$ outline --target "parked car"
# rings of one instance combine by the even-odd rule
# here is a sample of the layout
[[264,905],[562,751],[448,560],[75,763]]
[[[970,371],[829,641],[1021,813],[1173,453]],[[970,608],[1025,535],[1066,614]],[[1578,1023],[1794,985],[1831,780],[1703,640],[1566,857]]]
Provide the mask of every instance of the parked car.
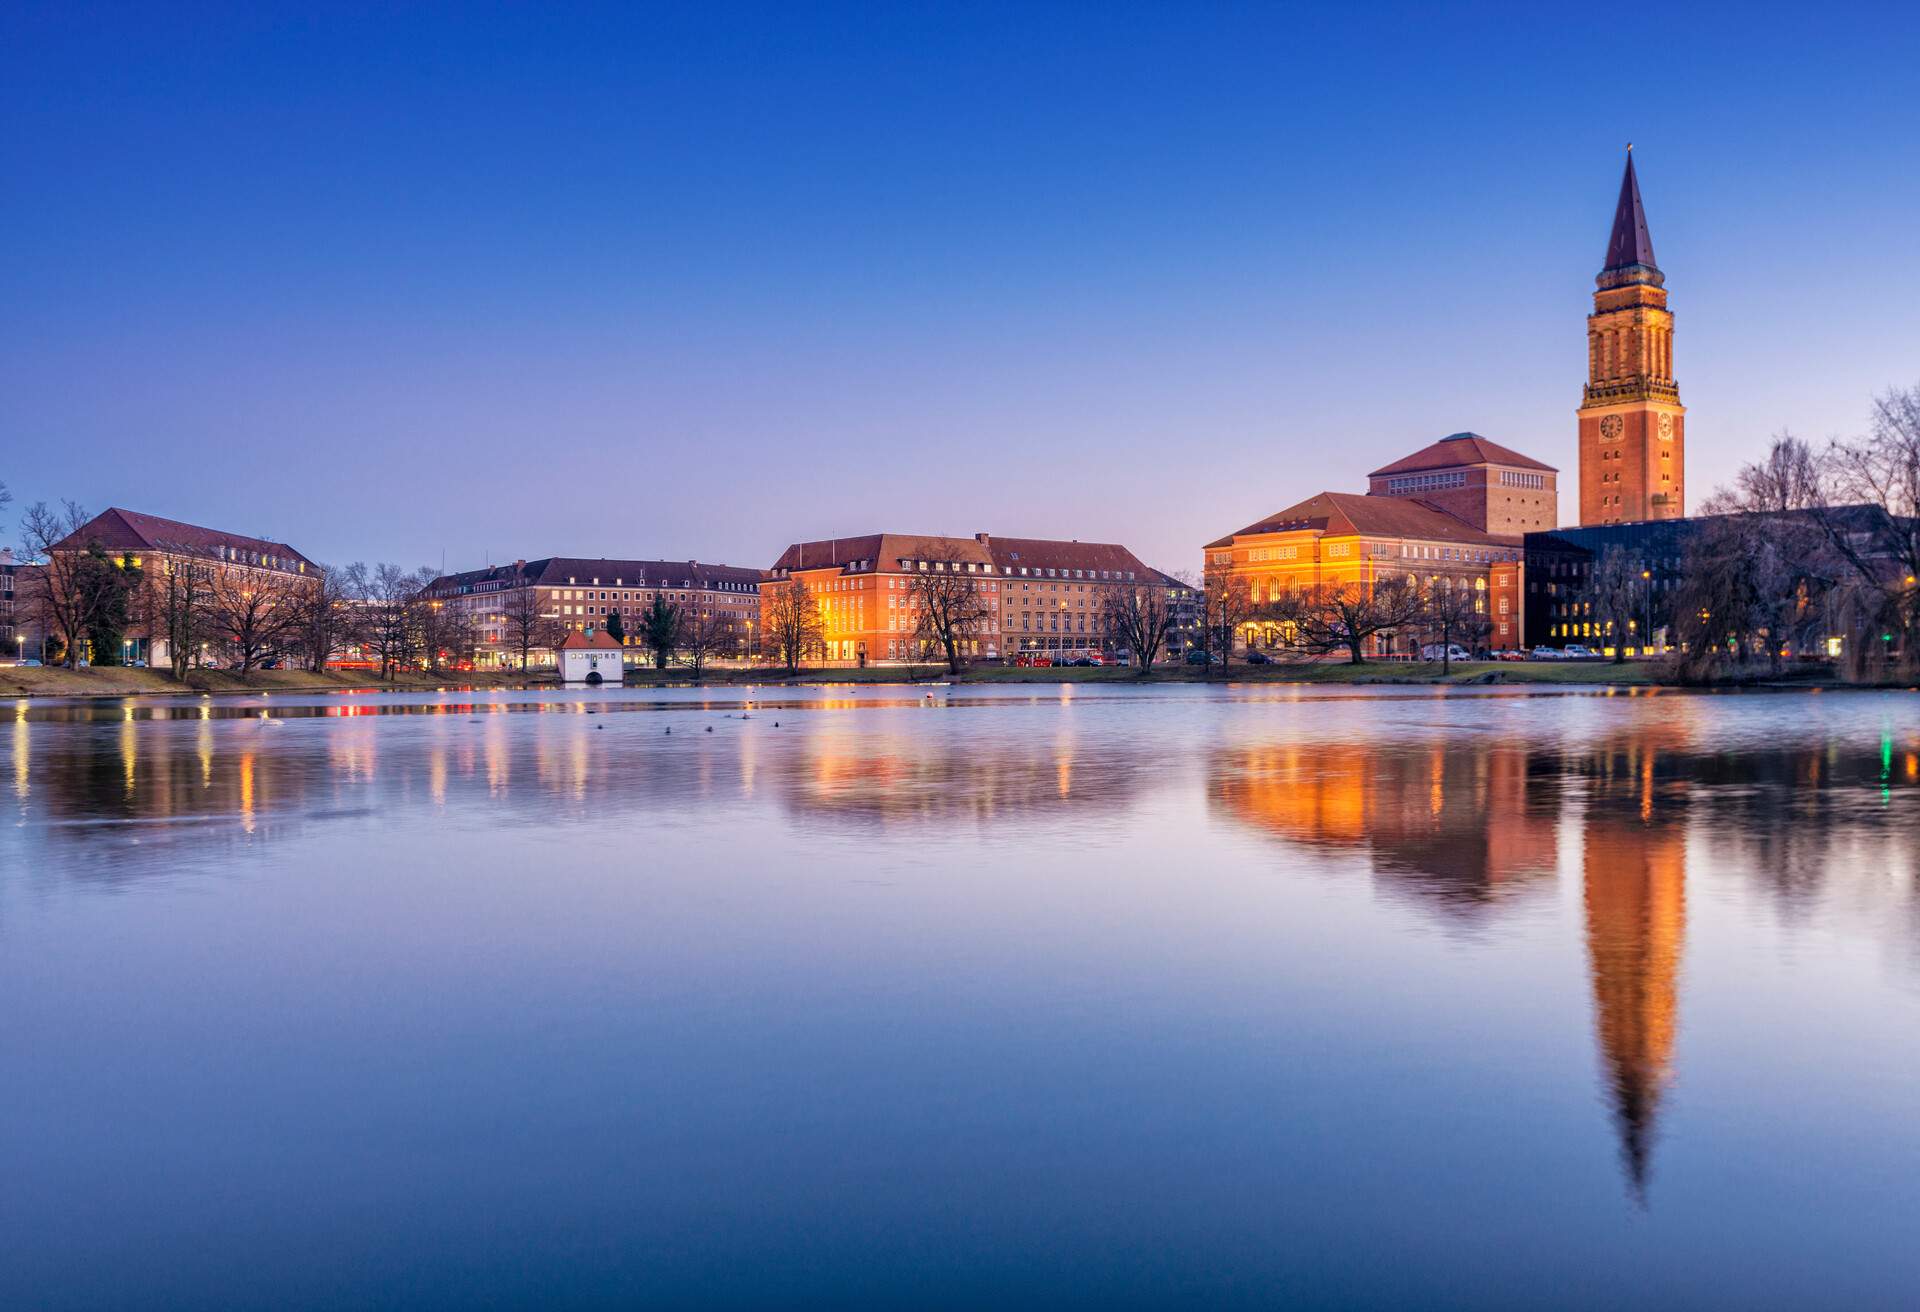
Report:
[[1522,649],[1503,649],[1495,653],[1495,659],[1502,661],[1524,661],[1528,659],[1528,653]]
[[1422,648],[1422,659],[1428,661],[1467,661],[1471,659],[1469,653],[1458,644],[1430,644]]
[[1210,665],[1210,654],[1203,649],[1195,648],[1187,651],[1184,658],[1186,663],[1190,665]]
[[1263,665],[1272,663],[1271,658],[1265,653],[1256,649],[1248,652],[1246,658],[1248,664],[1255,665]]
[[31,667],[36,668],[40,667],[44,664],[40,659],[34,658],[26,658],[15,663],[23,667]]
[[1564,659],[1573,660],[1596,660],[1601,659],[1600,654],[1583,645],[1577,644],[1569,644],[1564,650]]
[[1537,646],[1531,652],[1530,659],[1538,661],[1557,661],[1566,659],[1560,650],[1544,646]]

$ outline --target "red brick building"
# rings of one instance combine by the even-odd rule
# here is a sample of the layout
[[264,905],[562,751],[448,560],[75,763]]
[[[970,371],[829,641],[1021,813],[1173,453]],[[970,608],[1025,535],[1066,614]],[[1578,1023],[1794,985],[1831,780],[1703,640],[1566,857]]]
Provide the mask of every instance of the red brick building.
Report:
[[1685,512],[1685,408],[1681,405],[1673,363],[1673,321],[1662,271],[1657,267],[1630,149],[1604,265],[1596,280],[1594,311],[1588,318],[1589,378],[1578,413],[1580,525],[1681,518]]

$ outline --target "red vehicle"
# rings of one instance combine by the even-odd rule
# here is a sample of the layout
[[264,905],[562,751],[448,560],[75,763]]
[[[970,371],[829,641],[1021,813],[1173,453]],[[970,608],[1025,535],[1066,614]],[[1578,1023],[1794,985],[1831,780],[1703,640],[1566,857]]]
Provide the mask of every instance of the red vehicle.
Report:
[[1053,665],[1053,661],[1045,655],[1022,655],[1016,658],[1015,663],[1018,666],[1034,668],[1049,668]]

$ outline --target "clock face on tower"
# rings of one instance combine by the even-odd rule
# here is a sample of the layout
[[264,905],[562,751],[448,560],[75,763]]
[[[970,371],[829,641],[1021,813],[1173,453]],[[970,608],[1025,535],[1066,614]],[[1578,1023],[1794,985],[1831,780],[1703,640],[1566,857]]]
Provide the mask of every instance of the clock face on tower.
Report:
[[1661,440],[1671,440],[1673,436],[1674,420],[1672,414],[1662,413],[1658,419],[1658,435]]
[[1622,417],[1616,414],[1603,417],[1600,422],[1600,436],[1606,440],[1618,440],[1622,434],[1625,425]]

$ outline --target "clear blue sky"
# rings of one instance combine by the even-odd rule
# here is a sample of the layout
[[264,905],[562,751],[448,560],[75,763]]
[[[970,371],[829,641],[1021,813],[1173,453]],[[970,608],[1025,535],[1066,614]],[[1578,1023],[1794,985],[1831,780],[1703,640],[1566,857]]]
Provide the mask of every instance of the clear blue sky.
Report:
[[1634,140],[1656,249],[1669,278],[1696,499],[1782,427],[1816,438],[1859,430],[1872,393],[1920,379],[1920,126],[1912,85],[1920,19],[1910,7],[1068,5],[122,6],[13,2],[0,17],[0,471],[21,500],[73,496],[285,539],[320,559],[467,565],[546,553],[687,557],[764,566],[788,540],[885,529],[1122,540],[1167,569],[1197,565],[1199,543],[1324,488],[1363,490],[1365,471],[1434,437],[1471,428],[1572,471],[1585,325],[1627,140]]

